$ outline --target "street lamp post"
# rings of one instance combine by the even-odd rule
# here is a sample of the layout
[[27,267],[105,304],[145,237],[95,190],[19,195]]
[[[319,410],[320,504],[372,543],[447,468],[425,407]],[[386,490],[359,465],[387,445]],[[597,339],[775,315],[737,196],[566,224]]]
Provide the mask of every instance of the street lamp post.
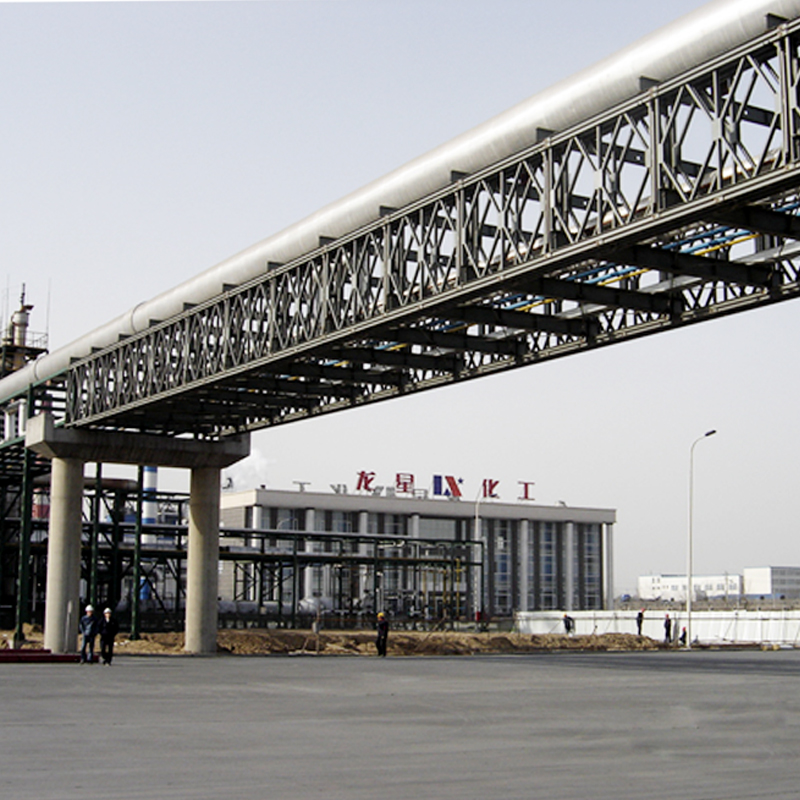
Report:
[[691,650],[692,636],[691,616],[692,612],[693,542],[693,459],[695,446],[701,441],[706,438],[716,434],[716,430],[710,430],[695,440],[692,444],[690,450],[689,479],[689,513],[688,536],[687,559],[687,598],[686,602],[687,628],[686,648]]

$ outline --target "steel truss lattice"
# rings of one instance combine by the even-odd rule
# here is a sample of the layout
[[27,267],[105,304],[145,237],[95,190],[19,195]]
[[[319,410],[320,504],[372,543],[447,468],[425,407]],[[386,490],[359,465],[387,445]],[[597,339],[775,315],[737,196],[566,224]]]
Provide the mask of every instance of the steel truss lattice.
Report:
[[540,131],[540,139],[524,152],[476,175],[453,175],[453,185],[404,209],[387,209],[380,220],[286,265],[270,265],[262,276],[71,365],[66,386],[66,424],[213,436],[265,427],[533,363],[797,296],[800,247],[800,114],[798,108],[800,22],[781,27],[671,82],[646,87],[636,98],[563,133]]

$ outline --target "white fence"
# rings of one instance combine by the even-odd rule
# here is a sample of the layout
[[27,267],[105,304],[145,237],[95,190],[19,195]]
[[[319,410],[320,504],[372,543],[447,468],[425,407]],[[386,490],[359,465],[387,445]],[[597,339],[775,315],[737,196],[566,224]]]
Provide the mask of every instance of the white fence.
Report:
[[[800,646],[800,610],[732,610],[728,611],[692,611],[692,639],[704,644],[759,643]],[[620,611],[573,611],[569,613],[575,622],[575,634],[636,633],[637,610]],[[564,633],[563,611],[517,612],[515,616],[515,626],[520,633],[535,634]],[[646,610],[641,634],[659,640],[665,640],[664,620],[667,611]],[[677,639],[686,623],[686,611],[669,611],[673,626],[673,637]]]

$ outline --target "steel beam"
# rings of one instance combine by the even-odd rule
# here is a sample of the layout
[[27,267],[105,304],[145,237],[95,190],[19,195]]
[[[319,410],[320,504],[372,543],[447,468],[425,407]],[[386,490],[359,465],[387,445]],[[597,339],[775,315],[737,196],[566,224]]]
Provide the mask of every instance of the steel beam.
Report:
[[483,325],[507,328],[537,333],[551,333],[569,336],[587,336],[591,328],[591,319],[566,319],[552,314],[527,312],[510,310],[490,305],[472,305],[443,310],[443,315],[450,319]]
[[[375,347],[343,347],[331,351],[332,356],[344,362],[349,362],[363,365],[365,364],[407,368],[435,372],[453,372],[457,367],[457,362],[454,357],[445,355],[431,355],[408,352],[407,348],[393,349],[387,349]],[[398,336],[397,341],[406,341],[403,336]]]
[[738,227],[753,232],[771,235],[781,238],[800,239],[800,217],[792,214],[757,206],[744,206],[746,207],[722,210],[718,213],[713,214],[712,218],[719,223],[733,227]]
[[688,275],[708,281],[718,280],[750,286],[771,286],[774,272],[770,267],[758,264],[751,264],[683,253],[678,251],[646,246],[635,246],[619,255],[625,262],[677,275]]
[[487,337],[433,330],[423,327],[406,327],[392,329],[390,336],[398,342],[421,345],[427,347],[448,349],[449,350],[511,355],[515,354],[518,348],[516,342],[505,339],[494,339]]

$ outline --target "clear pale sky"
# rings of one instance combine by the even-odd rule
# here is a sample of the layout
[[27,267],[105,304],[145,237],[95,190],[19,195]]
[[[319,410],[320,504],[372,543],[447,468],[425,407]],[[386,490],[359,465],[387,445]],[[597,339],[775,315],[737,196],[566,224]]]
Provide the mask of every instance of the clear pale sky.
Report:
[[[49,328],[51,349],[62,346],[128,309],[215,264],[698,6],[697,0],[423,0],[267,0],[262,2],[0,3],[0,234],[2,317],[15,308],[23,281],[34,308],[32,329]],[[697,446],[695,462],[695,571],[740,573],[744,566],[800,564],[795,528],[800,429],[796,405],[800,390],[792,344],[800,338],[800,305],[789,303],[403,399],[255,434],[253,457],[228,473],[240,489],[259,484],[288,489],[299,479],[322,491],[339,482],[354,488],[358,470],[376,471],[379,483],[393,483],[395,472],[412,472],[426,486],[434,473],[462,476],[471,503],[483,478],[497,478],[502,500],[516,500],[519,480],[533,481],[536,501],[618,509],[615,555],[617,591],[631,591],[638,574],[685,571],[689,448],[710,427],[720,432]],[[184,489],[186,475],[167,473],[162,487]]]

